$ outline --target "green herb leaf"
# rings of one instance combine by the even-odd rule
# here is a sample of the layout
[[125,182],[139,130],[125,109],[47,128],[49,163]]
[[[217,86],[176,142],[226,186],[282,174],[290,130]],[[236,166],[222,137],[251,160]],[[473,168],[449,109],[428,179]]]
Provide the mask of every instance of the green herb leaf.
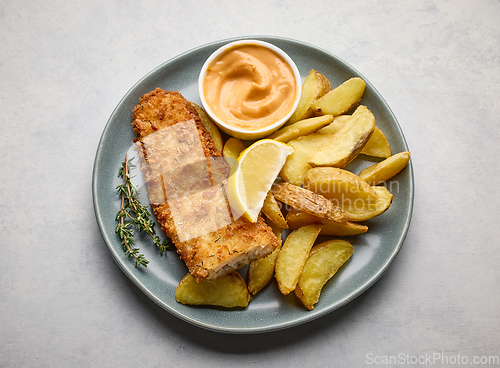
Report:
[[156,234],[154,227],[155,223],[150,218],[150,214],[147,206],[142,206],[138,199],[139,189],[131,180],[129,169],[131,167],[136,167],[132,163],[133,158],[129,160],[127,153],[117,175],[123,178],[122,184],[116,187],[117,192],[121,199],[121,207],[115,217],[118,222],[115,231],[122,241],[121,244],[126,255],[135,258],[135,267],[141,266],[146,267],[149,262],[142,253],[141,255],[138,248],[132,248],[135,243],[131,227],[133,224],[138,232],[144,231],[150,236],[162,255],[169,250],[173,250],[174,248],[169,239],[161,240]]

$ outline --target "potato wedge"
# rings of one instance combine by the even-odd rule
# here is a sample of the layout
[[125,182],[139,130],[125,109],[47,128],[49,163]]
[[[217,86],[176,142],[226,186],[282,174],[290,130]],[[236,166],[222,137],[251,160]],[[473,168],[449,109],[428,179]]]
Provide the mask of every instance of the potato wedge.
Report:
[[321,222],[323,226],[319,235],[330,236],[349,236],[358,235],[364,233],[369,229],[366,225],[358,224],[354,222],[338,223],[338,222],[326,220],[297,210],[292,208],[287,214],[286,219],[290,230],[295,230],[299,228],[312,223]]
[[[250,263],[248,270],[248,290],[252,295],[256,295],[261,289],[267,285],[274,275],[276,258],[281,248],[281,243],[272,253],[265,257]],[[282,228],[278,226],[267,218],[264,221],[271,227],[274,234],[281,240],[283,235]]]
[[308,118],[314,115],[313,111],[311,108],[312,103],[323,96],[330,91],[331,87],[329,80],[323,75],[315,70],[311,70],[304,80],[302,87],[302,92],[299,103],[295,111],[286,124],[287,125],[293,124],[300,120]]
[[313,155],[308,163],[312,166],[329,166],[343,168],[356,157],[360,152],[373,133],[375,126],[375,118],[369,109],[364,106],[359,106],[353,114],[351,118],[337,133],[333,135],[332,140]]
[[334,134],[342,128],[349,120],[352,116],[350,115],[341,115],[334,117],[334,118],[333,122],[326,126],[322,128],[317,130],[317,133],[326,134]]
[[276,247],[273,252],[265,257],[250,263],[248,271],[248,289],[251,294],[255,295],[263,288],[267,285],[274,275],[275,271],[275,266],[277,257],[281,248],[282,247]]
[[223,156],[229,164],[231,166],[235,163],[240,154],[245,148],[245,147],[243,143],[239,138],[231,137],[226,142],[223,147],[222,154]]
[[[379,127],[375,126],[374,131],[372,135],[363,148],[360,153],[368,155],[374,157],[380,157],[387,158],[391,156],[391,149],[388,141],[385,135]],[[334,134],[342,128],[347,122],[351,117],[351,115],[340,115],[335,117],[332,123],[316,131],[317,133],[326,134]]]
[[385,187],[371,186],[363,179],[353,173],[342,169],[325,167],[311,169],[305,177],[304,183],[304,187],[330,200],[333,204],[338,206],[347,213],[351,222],[364,221],[375,217],[386,211],[392,203],[393,196]]
[[206,113],[203,108],[195,103],[191,102],[191,104],[197,112],[203,124],[209,133],[217,148],[221,153],[223,149],[223,141],[219,130],[217,126],[210,118]]
[[348,206],[342,206],[342,209],[349,215],[350,221],[354,222],[365,221],[373,218],[380,215],[386,211],[390,206],[392,202],[393,196],[385,187],[381,186],[373,186],[372,189],[376,191],[378,197],[374,207],[363,206],[362,203],[355,203]]
[[411,155],[407,150],[403,152],[399,153],[392,156],[361,171],[359,176],[365,180],[371,185],[377,185],[386,181],[394,176],[402,170],[407,165]]
[[306,261],[309,256],[310,251],[323,225],[318,223],[314,223],[300,228],[290,233],[286,239],[277,257],[275,269],[275,276],[280,290],[285,296],[294,290]]
[[374,189],[364,180],[357,175],[347,170],[331,167],[316,167],[308,171],[304,179],[304,188],[308,189],[327,198],[335,204],[343,208],[349,208],[356,205],[371,208],[375,207],[378,196]]
[[206,280],[201,282],[196,282],[195,278],[190,274],[185,275],[179,284],[176,289],[176,298],[179,303],[187,305],[207,305],[218,306],[227,308],[246,307],[251,299],[246,283],[236,270],[210,281]]
[[283,182],[273,186],[272,192],[276,199],[300,211],[311,214],[318,217],[337,222],[342,223],[349,221],[349,216],[339,207],[323,196],[301,187],[285,182]]
[[308,162],[311,157],[322,147],[327,144],[333,137],[334,135],[313,133],[288,142],[288,144],[294,147],[294,152],[287,159],[280,173],[282,179],[296,185],[301,186],[305,175],[312,166]]
[[330,91],[319,99],[312,103],[311,107],[313,110],[315,115],[322,115],[329,114],[335,116],[344,114],[357,104],[358,104],[362,97],[366,86],[365,82],[360,77],[355,77],[346,81],[339,86]]
[[360,153],[375,157],[387,158],[391,156],[391,148],[388,140],[385,135],[379,127],[375,126],[374,132],[363,148]]
[[262,211],[269,219],[271,221],[275,224],[282,229],[288,229],[288,225],[282,213],[279,205],[270,190],[267,194],[263,204]]
[[230,137],[225,143],[222,151],[223,157],[227,157],[235,159],[237,159],[242,151],[246,148],[245,147],[241,139],[233,137]]
[[317,130],[322,128],[327,125],[333,122],[333,115],[325,115],[316,117],[304,119],[297,122],[292,125],[287,126],[275,132],[267,137],[269,139],[274,139],[286,143],[301,136],[307,135],[313,133]]
[[317,245],[311,249],[310,255],[305,264],[295,290],[296,295],[308,310],[312,310],[314,306],[319,300],[321,291],[324,286],[337,272],[353,254],[354,247],[347,241],[335,239],[327,241]]
[[278,239],[282,240],[283,232],[283,228],[280,227],[276,225],[276,224],[269,220],[266,216],[264,220],[268,226],[271,227],[272,230]]

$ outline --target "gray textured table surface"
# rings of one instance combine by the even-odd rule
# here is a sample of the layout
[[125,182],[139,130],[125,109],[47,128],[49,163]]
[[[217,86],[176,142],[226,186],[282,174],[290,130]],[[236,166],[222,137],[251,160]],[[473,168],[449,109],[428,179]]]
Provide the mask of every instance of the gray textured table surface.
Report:
[[[500,348],[500,270],[498,207],[500,196],[498,181],[500,94],[500,2],[487,0],[469,1],[261,1],[240,3],[229,1],[144,1],[140,3],[125,1],[7,1],[0,4],[0,103],[2,115],[0,207],[1,253],[0,282],[0,367],[127,367],[258,366],[291,367],[305,365],[349,367],[372,366],[435,366],[499,364]],[[198,46],[221,39],[250,35],[268,35],[286,37],[315,45],[340,57],[365,75],[388,102],[403,129],[411,151],[415,178],[415,203],[412,224],[400,253],[385,275],[371,289],[341,309],[308,324],[286,330],[252,336],[223,334],[204,330],[177,319],[154,304],[123,274],[111,257],[96,225],[91,194],[92,164],[101,133],[115,106],[134,83],[162,62]]]

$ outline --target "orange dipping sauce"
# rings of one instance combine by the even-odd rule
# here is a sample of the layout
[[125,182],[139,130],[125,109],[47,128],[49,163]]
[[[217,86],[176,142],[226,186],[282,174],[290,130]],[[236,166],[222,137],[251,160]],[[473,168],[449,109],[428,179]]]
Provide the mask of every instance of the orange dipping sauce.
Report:
[[212,61],[205,74],[204,93],[206,101],[216,116],[226,124],[246,129],[259,129],[277,122],[291,111],[296,100],[296,81],[291,67],[282,57],[273,51],[263,46],[250,44],[235,47],[228,50]]

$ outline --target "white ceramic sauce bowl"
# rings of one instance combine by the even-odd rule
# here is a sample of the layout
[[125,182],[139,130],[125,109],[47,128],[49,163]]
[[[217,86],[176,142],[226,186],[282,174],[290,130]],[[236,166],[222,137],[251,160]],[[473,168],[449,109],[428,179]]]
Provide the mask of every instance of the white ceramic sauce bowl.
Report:
[[[286,123],[296,109],[300,99],[302,88],[301,76],[297,67],[293,60],[282,50],[274,45],[263,41],[255,40],[241,40],[229,43],[216,50],[205,62],[200,72],[198,83],[199,94],[202,105],[206,112],[222,131],[231,136],[245,140],[253,140],[265,137],[277,130]],[[205,98],[204,89],[205,78],[207,70],[213,61],[230,49],[245,45],[256,45],[267,48],[273,51],[289,64],[295,79],[295,99],[290,111],[273,124],[254,129],[244,128],[229,124],[219,118],[213,111]]]

